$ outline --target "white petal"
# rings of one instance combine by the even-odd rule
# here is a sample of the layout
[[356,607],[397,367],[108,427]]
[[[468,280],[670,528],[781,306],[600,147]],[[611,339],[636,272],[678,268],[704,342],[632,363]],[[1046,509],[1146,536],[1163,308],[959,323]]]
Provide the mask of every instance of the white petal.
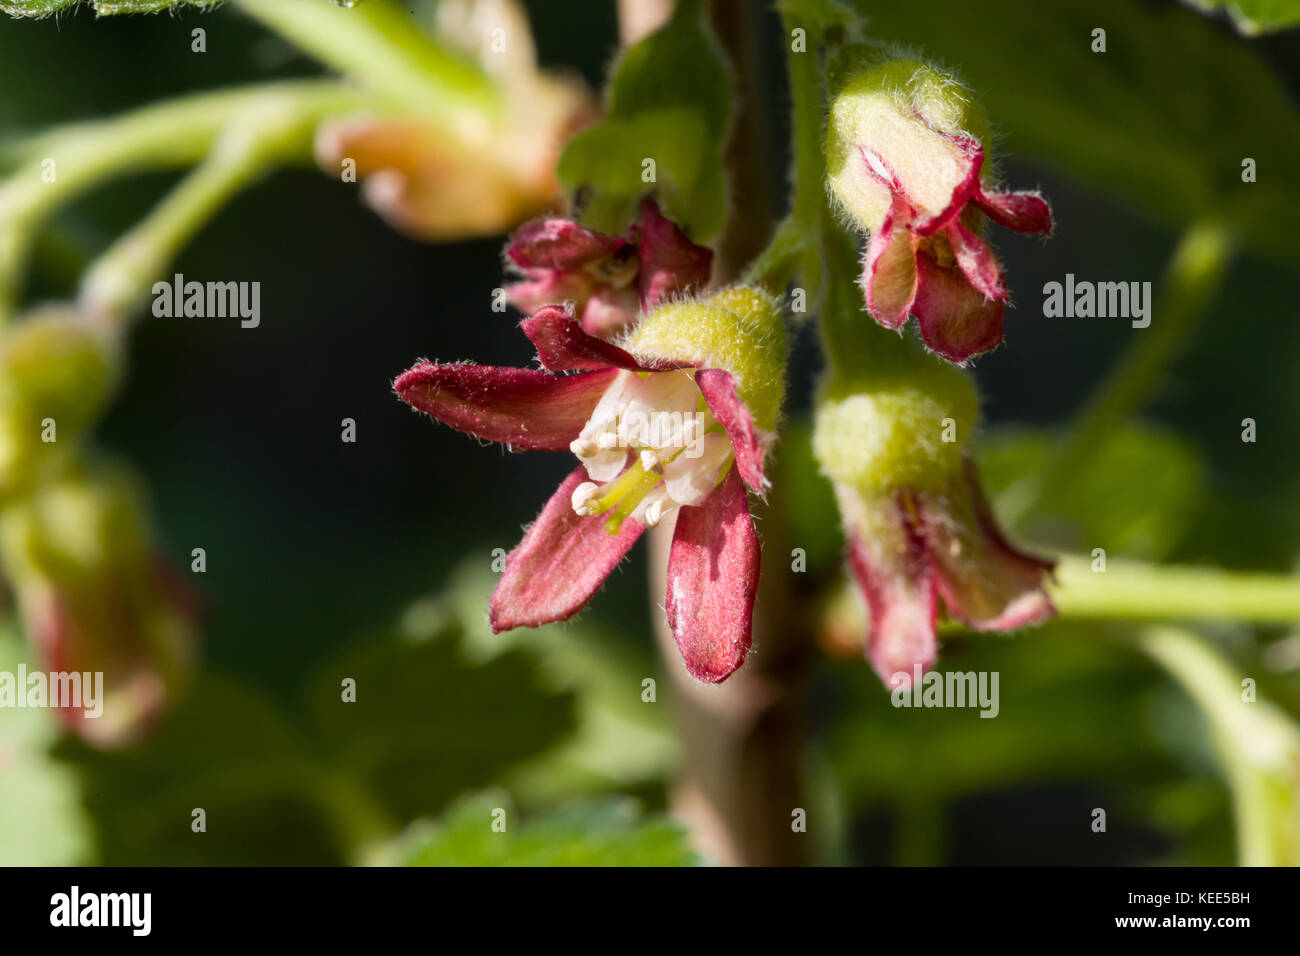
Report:
[[699,454],[695,457],[689,457],[685,451],[664,466],[665,487],[674,501],[682,505],[695,505],[702,501],[713,488],[722,469],[731,459],[733,452],[730,441],[724,433],[711,433],[704,436],[692,451],[698,450]]
[[599,449],[595,454],[580,459],[584,465],[590,478],[594,481],[603,483],[611,481],[619,476],[623,471],[626,465],[628,452],[626,448]]

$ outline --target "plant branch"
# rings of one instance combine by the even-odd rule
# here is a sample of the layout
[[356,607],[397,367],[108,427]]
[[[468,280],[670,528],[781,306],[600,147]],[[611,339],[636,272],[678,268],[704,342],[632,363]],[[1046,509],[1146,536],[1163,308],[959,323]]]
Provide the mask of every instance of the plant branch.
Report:
[[1192,632],[1172,627],[1148,628],[1138,635],[1136,644],[1180,684],[1206,719],[1213,751],[1232,793],[1239,864],[1247,866],[1294,866],[1300,862],[1300,730],[1286,712],[1246,691],[1244,677],[1219,655],[1207,641]]
[[480,128],[500,113],[504,105],[498,88],[484,71],[467,58],[449,51],[422,30],[400,5],[384,1],[344,8],[317,0],[236,0],[237,5],[247,14],[307,52],[385,97],[392,107],[429,114],[462,126],[472,139],[482,138]]
[[1183,620],[1233,620],[1260,624],[1300,622],[1300,579],[1290,576],[1182,566],[1162,567],[1136,562],[1108,561],[1105,573],[1092,572],[1090,559],[1080,556],[1061,557],[1056,574],[1058,583],[1052,595],[1063,618],[1123,619],[1137,622]]
[[189,96],[153,105],[107,120],[72,124],[60,127],[15,145],[13,154],[25,157],[17,169],[0,182],[0,320],[4,319],[17,297],[20,276],[36,230],[52,212],[105,181],[129,172],[183,167],[201,159],[233,118],[267,102],[293,103],[300,118],[353,108],[364,99],[351,87],[335,82],[311,81],[278,83]]
[[129,316],[183,245],[235,194],[274,165],[310,154],[311,137],[318,117],[302,111],[296,99],[267,96],[233,116],[208,155],[141,223],[117,240],[88,270],[82,282],[81,302],[89,313],[104,321],[119,322]]
[[[733,866],[807,863],[813,854],[812,837],[791,827],[795,810],[808,807],[804,784],[807,671],[813,645],[808,616],[800,613],[792,587],[792,574],[782,572],[780,560],[766,561],[759,582],[753,621],[753,649],[743,667],[719,686],[701,684],[684,671],[674,639],[657,605],[667,586],[667,565],[676,516],[670,516],[650,532],[652,593],[656,604],[656,630],[665,667],[673,676],[674,704],[683,753],[682,771],[672,794],[673,811],[690,827],[694,843],[712,860]],[[738,167],[754,162],[753,149],[737,148],[733,138],[753,136],[753,125],[743,114],[759,105],[742,91],[753,88],[742,73],[755,62],[753,50],[736,49],[754,42],[748,4],[729,5],[729,34],[721,39],[737,76],[739,110],[726,155],[731,185],[761,182],[762,176]],[[738,218],[735,192],[725,235],[735,236],[729,256],[720,256],[714,281],[730,282],[743,263],[738,257],[753,255],[771,227],[763,208]],[[755,507],[756,525],[762,529],[764,555],[790,554],[789,529],[779,481],[766,505]],[[780,275],[788,275],[787,240],[798,239],[781,229],[755,266],[773,292],[785,287]]]

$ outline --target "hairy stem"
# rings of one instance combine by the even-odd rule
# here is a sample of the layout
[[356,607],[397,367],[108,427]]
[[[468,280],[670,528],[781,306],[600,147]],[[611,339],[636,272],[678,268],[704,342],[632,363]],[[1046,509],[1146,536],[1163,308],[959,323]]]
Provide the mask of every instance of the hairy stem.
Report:
[[1231,620],[1261,624],[1300,622],[1300,579],[1291,576],[1222,570],[1211,568],[1155,566],[1136,562],[1108,561],[1104,572],[1093,571],[1093,560],[1080,556],[1061,557],[1056,573],[1058,583],[1052,595],[1062,617],[1103,619],[1118,618],[1137,622],[1167,620]]
[[760,286],[774,295],[781,294],[794,276],[805,250],[805,244],[801,236],[801,229],[794,217],[790,215],[779,225],[768,244],[746,269],[742,281],[746,284]]
[[[689,826],[696,845],[709,858],[727,865],[789,865],[809,862],[813,852],[810,836],[791,827],[794,811],[808,808],[804,788],[804,724],[808,661],[813,644],[806,620],[795,605],[791,575],[780,560],[767,559],[761,576],[753,623],[753,649],[744,666],[721,685],[703,685],[688,675],[659,607],[666,588],[666,569],[675,521],[670,517],[651,532],[651,592],[662,658],[674,681],[674,702],[683,752],[682,770],[672,795],[673,812]],[[751,4],[725,3],[714,7],[713,23],[734,70],[740,111],[725,155],[733,194],[732,215],[726,228],[714,278],[721,283],[731,281],[747,259],[757,254],[771,227],[765,204],[751,203],[744,216],[737,216],[737,190],[761,189],[762,171],[747,167],[754,162],[753,136],[759,128],[744,114],[756,106],[745,71],[755,63]],[[755,510],[763,534],[764,556],[789,554],[788,532],[779,484],[768,504]],[[789,270],[783,253],[759,266],[775,292]],[[637,5],[626,0],[619,7],[624,14]],[[635,22],[653,26],[654,19],[642,16]],[[638,40],[625,29],[624,43]]]
[[811,309],[817,309],[823,286],[823,266],[821,241],[828,222],[823,181],[824,161],[822,147],[822,70],[816,46],[810,51],[804,43],[798,50],[790,39],[797,30],[803,30],[806,37],[811,26],[798,17],[786,16],[783,20],[792,105],[793,166],[790,174],[794,192],[792,217],[806,244],[800,267],[800,273]]
[[755,5],[751,0],[713,0],[708,6],[710,23],[733,70],[732,98],[738,107],[725,148],[724,161],[728,172],[729,214],[725,229],[717,244],[715,268],[719,275],[734,277],[761,252],[772,222],[772,211],[767,189],[769,151],[763,145],[770,139],[765,110],[758,108],[761,95],[757,42],[757,24],[751,12]]

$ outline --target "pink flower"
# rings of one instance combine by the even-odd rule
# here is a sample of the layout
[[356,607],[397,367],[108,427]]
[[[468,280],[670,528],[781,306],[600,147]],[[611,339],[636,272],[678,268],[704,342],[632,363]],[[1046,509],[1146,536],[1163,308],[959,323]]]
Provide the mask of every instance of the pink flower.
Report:
[[191,677],[201,601],[173,566],[159,555],[151,542],[141,496],[132,479],[119,467],[73,465],[42,483],[30,496],[6,508],[0,518],[0,548],[33,653],[42,670],[81,675],[81,699],[49,700],[67,729],[98,747],[113,747],[140,738],[182,694]]
[[639,220],[621,237],[599,233],[562,218],[542,218],[518,228],[506,250],[510,262],[525,278],[507,289],[510,302],[522,312],[532,313],[544,306],[573,301],[584,330],[593,335],[609,338],[635,323],[642,310],[647,312],[673,297],[707,285],[713,253],[710,249],[692,244],[675,224],[661,215],[653,200],[647,199],[642,202]]
[[937,655],[936,622],[941,597],[948,614],[977,631],[1004,631],[1043,621],[1055,613],[1043,584],[1054,563],[1018,551],[1005,540],[985,499],[973,461],[965,455],[963,472],[938,490],[899,489],[890,497],[869,501],[853,494],[838,494],[849,540],[849,565],[868,606],[871,619],[866,650],[877,673],[892,688],[910,682],[916,666],[923,671],[934,665]]
[[747,370],[730,371],[699,361],[700,339],[683,341],[679,355],[664,354],[661,331],[702,325],[691,310],[710,309],[724,317],[733,313],[701,302],[662,309],[639,326],[654,344],[631,352],[585,333],[570,309],[548,305],[521,324],[536,348],[544,370],[422,362],[398,377],[393,388],[406,403],[461,431],[518,449],[572,452],[580,461],[506,560],[506,570],[490,601],[490,620],[494,632],[566,620],[582,609],[644,531],[675,510],[677,517],[668,566],[667,617],[689,672],[701,681],[721,682],[742,664],[748,650],[760,554],[745,488],[761,492],[767,434],[759,429],[738,384]]
[[915,60],[894,60],[852,73],[832,99],[826,146],[830,187],[840,206],[859,227],[871,233],[861,280],[868,310],[880,325],[899,330],[911,314],[916,316],[925,345],[947,360],[958,363],[1000,344],[1007,292],[1000,263],[981,237],[986,217],[1017,232],[1050,234],[1052,223],[1049,205],[1035,193],[994,191],[985,161],[988,123],[971,94],[950,76]]
[[979,631],[1006,631],[1047,619],[1055,612],[1045,589],[1052,563],[1018,551],[1003,536],[983,492],[968,444],[978,425],[978,398],[970,378],[955,366],[926,357],[913,344],[885,336],[880,359],[899,363],[891,372],[879,368],[852,379],[833,379],[824,386],[815,411],[812,445],[815,458],[834,489],[848,545],[848,564],[870,611],[865,651],[881,678],[893,688],[934,664],[938,650],[936,627],[941,601],[948,615]]
[[930,207],[908,193],[907,185],[890,167],[886,158],[861,145],[861,160],[871,177],[890,192],[889,213],[872,235],[864,259],[862,282],[868,310],[882,327],[899,329],[911,314],[916,316],[925,345],[949,361],[960,362],[1000,344],[1007,294],[1001,264],[980,235],[983,214],[1016,232],[1051,234],[1051,214],[1045,201],[1033,193],[986,193],[978,178],[985,154],[978,140],[950,136],[961,177],[941,208]]

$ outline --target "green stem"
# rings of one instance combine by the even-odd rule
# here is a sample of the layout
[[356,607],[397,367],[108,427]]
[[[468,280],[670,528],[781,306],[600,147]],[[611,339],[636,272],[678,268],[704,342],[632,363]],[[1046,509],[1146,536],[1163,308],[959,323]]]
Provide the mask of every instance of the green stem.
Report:
[[1114,371],[1096,391],[1059,446],[1047,467],[1011,487],[999,502],[998,510],[1011,525],[1022,522],[1041,508],[1047,496],[1058,493],[1086,471],[1099,446],[1141,407],[1144,400],[1169,366],[1217,290],[1233,249],[1228,229],[1216,222],[1195,223],[1182,237],[1170,261],[1162,288],[1164,300],[1148,329],[1139,330],[1138,337]]
[[312,764],[307,770],[313,781],[312,791],[341,844],[346,850],[350,865],[374,865],[381,861],[382,848],[399,832],[399,824],[362,784],[350,775],[338,772],[330,767]]
[[117,240],[87,272],[82,283],[81,301],[88,313],[109,321],[120,321],[131,313],[179,250],[230,198],[272,166],[310,153],[311,134],[319,117],[302,110],[297,98],[267,96],[231,117],[226,129],[213,145],[211,152],[141,223]]
[[744,284],[760,286],[776,296],[783,293],[795,274],[805,250],[805,245],[798,222],[791,216],[781,222],[768,244],[748,266],[741,280]]
[[946,824],[945,806],[939,797],[926,793],[907,793],[896,805],[895,814],[896,824],[893,866],[927,867],[942,866],[944,859],[944,843]]
[[1293,866],[1300,863],[1300,732],[1291,718],[1283,711],[1244,688],[1244,678],[1200,636],[1178,628],[1164,627],[1145,629],[1137,638],[1138,646],[1174,678],[1197,705],[1209,726],[1211,743],[1232,794],[1240,865],[1252,866]]
[[[312,81],[279,83],[190,96],[143,108],[113,119],[63,126],[14,146],[15,154],[26,157],[20,166],[0,183],[0,323],[5,319],[17,295],[19,279],[35,231],[49,214],[101,183],[128,172],[186,166],[202,158],[234,117],[267,102],[294,103],[300,116],[320,116],[352,108],[364,100],[354,89],[336,82]],[[48,178],[46,159],[53,161],[53,180]]]
[[[823,353],[829,372],[828,383],[860,381],[865,373],[894,373],[917,368],[929,359],[913,340],[879,328],[864,312],[862,295],[856,282],[860,269],[857,238],[847,232],[832,209],[824,185],[826,165],[823,148],[823,114],[824,96],[822,68],[818,53],[795,51],[791,42],[787,58],[791,87],[794,139],[794,200],[791,218],[805,244],[799,272],[810,304],[820,302]],[[787,42],[795,30],[803,29],[807,37],[819,36],[822,30],[803,18],[787,14],[784,19]]]
[[791,38],[797,30],[803,30],[806,38],[820,35],[805,19],[786,13],[783,17],[792,103],[793,150],[791,179],[794,187],[792,219],[805,244],[800,271],[810,308],[817,308],[825,279],[821,245],[825,204],[823,178],[825,167],[822,145],[823,84],[819,44],[796,51]]
[[236,0],[240,9],[323,62],[347,74],[386,97],[393,106],[476,126],[499,114],[504,106],[498,89],[489,76],[469,60],[448,51],[427,35],[401,6],[385,0],[374,0],[349,9],[316,0]]
[[1082,556],[1062,556],[1056,571],[1057,584],[1053,596],[1061,617],[1100,619],[1118,618],[1137,622],[1187,620],[1230,620],[1263,624],[1300,622],[1300,577],[1193,567],[1159,567],[1136,562],[1108,560],[1105,572],[1092,571],[1093,560]]

